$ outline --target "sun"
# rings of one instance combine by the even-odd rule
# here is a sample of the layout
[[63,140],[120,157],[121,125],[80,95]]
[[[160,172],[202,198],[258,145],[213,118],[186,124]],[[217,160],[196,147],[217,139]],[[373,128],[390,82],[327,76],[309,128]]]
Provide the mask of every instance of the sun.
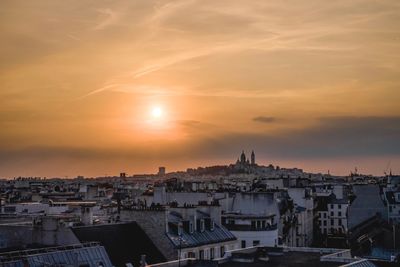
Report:
[[152,118],[157,119],[161,118],[162,117],[164,113],[162,108],[158,106],[156,106],[152,108],[151,113]]

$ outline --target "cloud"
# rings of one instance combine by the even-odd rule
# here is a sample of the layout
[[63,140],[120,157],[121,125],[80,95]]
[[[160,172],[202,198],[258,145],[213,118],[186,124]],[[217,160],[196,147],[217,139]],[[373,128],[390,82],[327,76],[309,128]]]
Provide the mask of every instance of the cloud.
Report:
[[[380,156],[389,155],[400,156],[400,117],[361,117],[345,116],[343,117],[329,117],[319,118],[316,124],[303,129],[285,129],[278,133],[229,133],[213,137],[212,141],[206,140],[199,145],[198,149],[204,153],[215,154],[222,156],[226,153],[232,153],[235,151],[239,151],[244,148],[248,149],[252,149],[256,148],[262,154],[279,158],[296,159],[307,159],[332,158],[354,156],[361,158],[372,156]],[[212,143],[212,146],[206,146],[207,142]]]
[[255,117],[254,116],[253,121],[263,123],[272,123],[277,121],[277,118],[275,117],[257,116],[259,117]]
[[[320,117],[315,125],[299,130],[282,130],[280,134],[260,133],[217,133],[210,136],[199,121],[176,121],[183,126],[190,128],[195,132],[190,138],[183,141],[171,141],[166,143],[141,145],[127,145],[122,148],[110,147],[100,147],[42,146],[28,147],[17,150],[10,148],[0,150],[0,167],[11,173],[21,173],[21,163],[24,171],[38,169],[37,173],[49,172],[56,173],[71,173],[72,169],[76,173],[95,173],[100,174],[105,171],[113,170],[117,171],[126,168],[133,163],[144,168],[154,168],[158,165],[177,166],[182,169],[207,161],[211,164],[232,162],[239,152],[243,149],[248,151],[255,149],[258,159],[267,159],[274,162],[308,162],[325,160],[325,169],[335,169],[328,161],[340,159],[345,162],[347,158],[352,158],[354,162],[362,162],[369,158],[388,159],[400,159],[400,117],[368,117],[344,116],[342,117]],[[375,173],[383,170],[370,167]],[[197,130],[201,126],[201,131]]]
[[[329,117],[319,118],[315,125],[302,129],[295,130],[291,129],[282,130],[280,134],[260,133],[222,133],[204,136],[198,135],[182,144],[177,147],[177,143],[171,142],[161,145],[156,145],[157,149],[145,146],[130,147],[127,145],[124,149],[114,148],[86,148],[82,146],[78,148],[68,147],[30,147],[26,149],[15,150],[3,149],[0,154],[2,159],[11,158],[20,155],[31,157],[58,157],[100,158],[104,157],[115,158],[128,156],[135,158],[145,158],[157,156],[158,158],[169,157],[184,157],[189,150],[191,157],[226,157],[237,151],[256,148],[261,153],[272,155],[281,158],[309,158],[353,156],[365,157],[364,156],[400,155],[400,117],[357,117],[348,116],[344,117]],[[198,121],[182,120],[174,122],[185,127],[196,129],[201,126],[203,130],[209,126]]]
[[106,16],[92,29],[97,30],[102,30],[116,22],[118,18],[118,14],[114,11],[108,8],[103,8],[105,9],[98,9],[97,12],[104,16]]
[[[400,6],[399,0],[377,1],[373,0],[331,1],[312,0],[286,1],[175,1],[57,1],[45,0],[29,5],[20,0],[1,2],[0,37],[0,122],[4,129],[0,134],[0,148],[17,162],[21,159],[37,160],[41,158],[79,159],[83,163],[106,159],[108,151],[114,157],[130,158],[130,153],[102,147],[130,144],[129,149],[137,151],[142,150],[150,156],[132,157],[145,165],[163,157],[166,147],[161,146],[154,153],[136,145],[150,139],[146,127],[136,127],[146,115],[147,107],[158,101],[166,104],[173,126],[166,139],[182,138],[167,148],[175,151],[170,160],[185,156],[181,166],[191,159],[232,157],[244,147],[258,148],[267,154],[283,158],[310,159],[352,156],[359,157],[369,156],[398,155],[398,119],[394,117],[375,117],[366,115],[400,115],[398,106],[400,79],[399,51],[400,21],[398,17]],[[70,144],[83,146],[79,148],[68,150]],[[335,114],[352,115],[341,117],[328,117]],[[28,153],[16,149],[25,147]],[[153,138],[167,137],[164,133]],[[19,97],[9,97],[17,92]],[[12,169],[3,163],[4,169]],[[189,148],[184,152],[181,147]]]

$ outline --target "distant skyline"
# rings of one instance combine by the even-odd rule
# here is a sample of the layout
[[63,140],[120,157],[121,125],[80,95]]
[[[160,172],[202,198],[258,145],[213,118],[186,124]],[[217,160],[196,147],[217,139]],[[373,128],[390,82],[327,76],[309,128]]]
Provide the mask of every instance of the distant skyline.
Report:
[[45,0],[30,1],[4,0],[0,4],[0,177],[29,176],[92,176],[115,175],[120,172],[135,173],[156,173],[158,166],[165,166],[169,171],[201,166],[233,163],[242,150],[255,152],[259,163],[301,168],[309,172],[328,172],[344,176],[357,167],[361,173],[381,175],[386,171],[400,172],[400,1],[346,0],[333,1],[315,0],[272,1],[206,0],[163,1],[141,0],[134,1],[82,0],[63,1]]

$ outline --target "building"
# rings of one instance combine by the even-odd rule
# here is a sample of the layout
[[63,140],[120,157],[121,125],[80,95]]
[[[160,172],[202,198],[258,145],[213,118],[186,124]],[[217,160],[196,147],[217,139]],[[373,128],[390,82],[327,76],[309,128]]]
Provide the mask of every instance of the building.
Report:
[[165,176],[166,172],[166,168],[164,167],[159,167],[158,174],[160,176]]
[[238,239],[242,248],[258,245],[271,246],[275,246],[279,244],[278,234],[279,208],[276,201],[278,192],[242,192],[232,194],[226,201],[222,218],[222,224],[230,230]]
[[240,244],[241,248],[263,245],[268,246],[278,246],[278,231],[276,215],[275,214],[269,215],[255,215],[251,214],[231,213],[224,213],[222,216],[222,225],[224,226],[236,236],[240,239]]
[[172,260],[179,259],[192,258],[208,260],[213,258],[222,257],[225,251],[238,248],[237,238],[227,229],[221,223],[221,208],[219,204],[215,202],[212,203],[202,202],[197,205],[188,205],[178,206],[177,203],[173,203],[169,206],[154,206],[149,208],[143,207],[133,207],[130,209],[122,210],[120,215],[122,221],[135,221],[144,231],[162,253],[166,259]]

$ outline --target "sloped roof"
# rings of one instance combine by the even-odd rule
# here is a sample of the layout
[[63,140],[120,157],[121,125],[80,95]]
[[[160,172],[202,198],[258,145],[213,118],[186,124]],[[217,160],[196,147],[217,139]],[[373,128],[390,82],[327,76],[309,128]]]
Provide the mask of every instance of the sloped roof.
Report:
[[356,197],[349,208],[348,213],[348,227],[351,228],[373,217],[378,213],[385,214],[385,208],[382,200],[380,196],[380,190],[378,185],[361,185],[357,186],[353,186],[353,190]]
[[340,266],[341,267],[378,267],[375,264],[370,261],[369,261],[366,259],[359,259],[361,260],[357,261],[347,264]]
[[97,267],[100,263],[105,267],[111,267],[113,266],[103,246],[97,245],[90,246],[82,245],[73,246],[40,249],[1,254],[0,257],[1,266],[6,267],[24,267],[26,262],[32,267],[40,267],[46,265],[52,266],[63,265],[86,265],[90,267]]
[[183,248],[191,247],[195,247],[207,244],[224,242],[234,240],[237,238],[228,230],[224,227],[216,224],[214,226],[214,230],[205,229],[203,232],[197,231],[195,230],[193,233],[189,233],[183,230],[180,237],[174,233],[169,233],[167,234],[169,238],[175,247],[176,248],[182,247]]

